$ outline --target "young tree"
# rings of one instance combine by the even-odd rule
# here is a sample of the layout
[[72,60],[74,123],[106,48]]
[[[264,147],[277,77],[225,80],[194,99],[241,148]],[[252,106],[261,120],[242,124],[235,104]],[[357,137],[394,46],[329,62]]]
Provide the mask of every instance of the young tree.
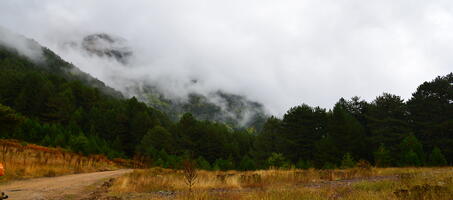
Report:
[[267,159],[267,163],[269,167],[272,167],[281,168],[285,167],[289,165],[289,161],[287,161],[285,157],[280,153],[274,153],[276,152],[272,153],[270,157]]
[[190,160],[187,160],[183,161],[183,169],[185,181],[186,185],[189,187],[189,191],[191,194],[193,185],[196,183],[198,176],[198,175],[195,162]]
[[438,147],[435,147],[432,151],[429,157],[429,165],[434,166],[443,166],[447,165],[447,162],[444,156],[441,151]]
[[17,114],[14,110],[7,106],[0,104],[0,136],[5,136],[8,134],[12,134],[12,131],[18,127],[24,120],[21,116]]
[[164,128],[160,126],[156,126],[148,131],[144,137],[143,135],[143,137],[138,148],[138,150],[145,154],[146,155],[151,155],[154,151],[159,150],[171,151],[172,150],[174,145],[172,136],[170,132],[169,132]]
[[377,151],[374,152],[375,165],[379,167],[387,167],[392,165],[392,159],[389,151],[386,149],[384,144],[381,144],[377,150]]
[[296,168],[301,169],[308,169],[314,167],[311,161],[307,161],[300,159],[296,164]]
[[247,171],[251,170],[255,170],[256,168],[255,162],[247,155],[245,155],[241,161],[239,165],[240,170]]
[[201,169],[207,170],[211,170],[211,166],[209,162],[201,156],[199,156],[196,161],[197,162],[197,166]]
[[341,164],[341,168],[344,169],[353,168],[355,166],[355,162],[352,157],[350,153],[346,153],[343,157]]
[[401,158],[400,163],[403,166],[419,166],[424,165],[425,161],[425,155],[423,150],[422,145],[415,136],[411,134],[411,135],[408,136],[404,138],[400,145],[401,154]]

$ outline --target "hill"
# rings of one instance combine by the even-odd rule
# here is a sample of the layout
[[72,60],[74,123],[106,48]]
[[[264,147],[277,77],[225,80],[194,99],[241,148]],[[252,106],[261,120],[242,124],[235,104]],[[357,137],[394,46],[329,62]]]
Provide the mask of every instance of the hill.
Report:
[[[404,101],[400,96],[384,93],[371,102],[364,101],[357,97],[348,100],[341,98],[332,110],[302,104],[292,108],[281,118],[272,117],[267,119],[262,128],[257,131],[251,129],[233,128],[227,118],[216,118],[219,109],[209,101],[208,97],[192,94],[188,104],[172,103],[171,109],[176,109],[175,113],[189,111],[194,113],[179,114],[176,120],[148,104],[141,102],[135,97],[127,98],[64,60],[48,49],[41,47],[36,42],[21,37],[2,37],[0,45],[0,136],[53,147],[61,147],[83,154],[104,154],[111,158],[118,157],[136,158],[151,165],[172,168],[181,168],[183,159],[194,159],[201,169],[231,169],[250,170],[270,167],[289,168],[308,168],[313,167],[326,169],[353,166],[356,162],[381,166],[440,166],[453,164],[453,150],[452,126],[453,112],[453,72],[422,83],[408,101]],[[237,108],[240,116],[249,108],[256,108],[258,114],[261,105],[246,101],[240,96],[218,92],[214,95],[220,97],[225,105],[222,111],[230,111],[234,117]],[[155,103],[165,107],[167,100],[157,97]],[[199,120],[196,116],[205,118],[211,120]],[[218,121],[226,120],[227,124]],[[5,42],[5,38],[12,39]]]
[[[267,117],[264,106],[257,102],[249,100],[247,97],[226,92],[219,90],[215,90],[206,94],[198,91],[182,92],[177,95],[170,95],[174,89],[161,85],[172,84],[171,82],[162,83],[149,77],[136,77],[132,78],[126,75],[118,74],[120,72],[129,73],[137,69],[134,49],[130,47],[126,39],[105,33],[97,33],[85,36],[79,41],[74,41],[68,42],[64,45],[64,49],[78,55],[83,55],[90,59],[100,63],[105,63],[103,78],[110,82],[126,95],[130,96],[134,96],[140,101],[165,113],[174,121],[179,120],[184,113],[192,113],[195,118],[199,120],[209,120],[224,123],[233,128],[247,128],[260,129]],[[192,79],[187,87],[193,88],[199,85],[200,80]],[[149,65],[146,69],[152,71],[153,67]]]

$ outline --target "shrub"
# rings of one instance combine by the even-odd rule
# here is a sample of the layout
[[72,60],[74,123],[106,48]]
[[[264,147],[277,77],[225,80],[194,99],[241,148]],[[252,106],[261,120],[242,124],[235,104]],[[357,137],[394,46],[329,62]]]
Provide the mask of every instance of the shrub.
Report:
[[269,167],[284,168],[282,167],[288,166],[288,162],[285,157],[284,157],[282,153],[274,153],[276,152],[272,153],[270,157],[267,159],[267,163]]
[[391,159],[390,152],[385,148],[384,144],[381,144],[377,150],[377,151],[374,152],[375,165],[379,167],[386,167],[391,165],[392,164]]
[[341,168],[343,169],[352,168],[355,166],[355,163],[351,155],[349,154],[351,153],[346,153],[343,157],[341,164]]
[[429,164],[432,166],[443,166],[447,165],[447,162],[444,156],[441,151],[438,147],[435,147],[432,151],[429,158]]

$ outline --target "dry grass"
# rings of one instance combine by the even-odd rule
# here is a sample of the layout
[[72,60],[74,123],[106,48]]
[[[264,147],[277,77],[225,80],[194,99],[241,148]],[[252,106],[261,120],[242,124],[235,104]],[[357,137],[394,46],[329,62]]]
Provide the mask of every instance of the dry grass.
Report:
[[199,171],[197,181],[193,188],[194,192],[189,194],[187,186],[184,182],[184,175],[182,171],[157,168],[145,170],[136,170],[132,173],[118,178],[112,187],[110,195],[122,197],[126,199],[194,199],[201,200],[214,199],[275,200],[308,199],[389,199],[395,200],[404,199],[453,199],[453,168],[448,168],[380,168],[337,170],[264,170],[244,172],[230,171],[225,172],[215,171]]
[[11,140],[0,140],[0,162],[3,163],[5,170],[5,176],[1,177],[1,182],[10,180],[28,178],[48,176],[48,177],[74,173],[79,173],[113,169],[115,168],[114,163],[105,157],[100,155],[88,157],[73,153],[57,148],[51,148],[30,144],[20,143],[19,141]]

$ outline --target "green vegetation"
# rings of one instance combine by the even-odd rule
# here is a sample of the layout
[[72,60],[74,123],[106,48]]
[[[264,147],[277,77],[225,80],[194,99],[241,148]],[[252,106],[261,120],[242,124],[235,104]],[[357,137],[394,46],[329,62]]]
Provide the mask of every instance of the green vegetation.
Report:
[[[126,99],[112,89],[107,87],[101,82],[80,71],[72,65],[64,61],[49,50],[44,49],[45,62],[33,62],[9,49],[0,46],[0,137],[17,139],[32,143],[55,147],[61,147],[85,154],[103,154],[109,157],[146,158],[142,160],[150,165],[181,169],[182,161],[188,158],[195,159],[199,167],[208,170],[214,169],[227,170],[231,169],[250,170],[272,167],[283,168],[332,168],[337,167],[348,168],[354,166],[355,161],[365,160],[380,166],[434,166],[451,165],[453,161],[453,140],[451,136],[453,121],[453,73],[443,76],[422,84],[407,102],[395,95],[385,93],[370,103],[355,97],[350,100],[340,99],[332,110],[309,106],[304,104],[292,108],[281,118],[269,117],[260,129],[232,128],[231,124],[202,120],[189,113],[183,114],[177,122],[162,112],[139,101],[135,98]],[[195,112],[210,105],[195,102],[203,102],[202,97],[193,96],[191,106],[200,105],[189,109]],[[224,98],[236,98],[228,95]]]

